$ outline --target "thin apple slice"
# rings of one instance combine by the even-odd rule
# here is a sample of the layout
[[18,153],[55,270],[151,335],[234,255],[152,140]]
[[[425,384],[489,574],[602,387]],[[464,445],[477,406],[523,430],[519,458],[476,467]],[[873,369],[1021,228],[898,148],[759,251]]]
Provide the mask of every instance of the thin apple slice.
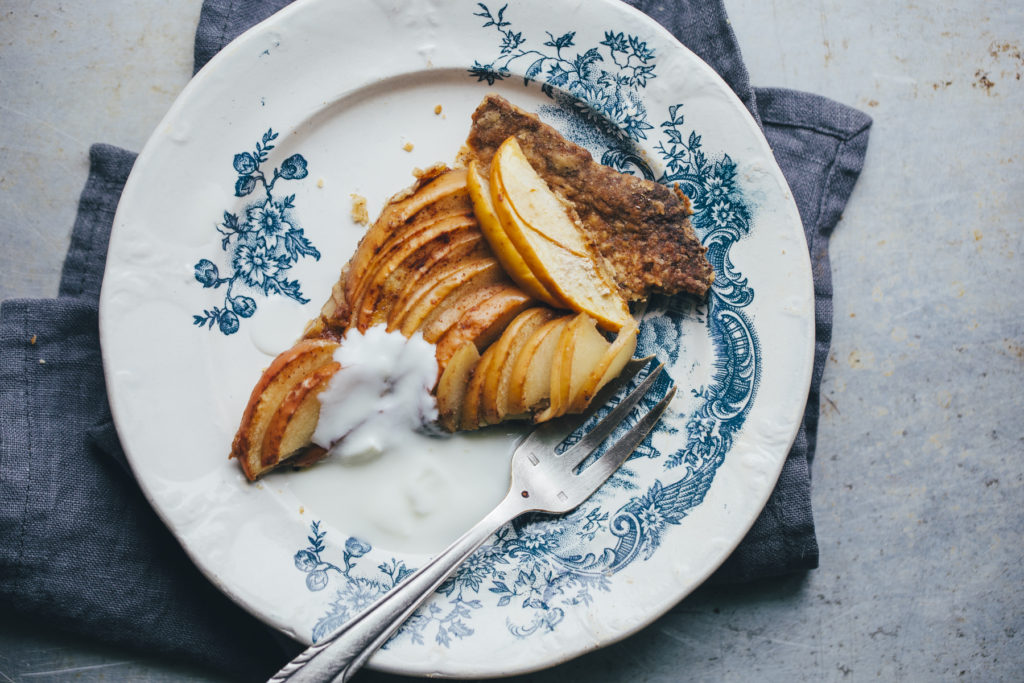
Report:
[[537,332],[542,335],[525,371],[521,388],[514,386],[510,404],[510,411],[517,413],[531,412],[537,415],[551,406],[551,380],[556,357],[560,355],[559,343],[564,332],[573,318],[569,316],[564,316],[553,321]]
[[385,261],[391,258],[395,250],[407,250],[409,241],[417,238],[424,232],[432,229],[439,224],[458,218],[471,218],[475,221],[475,216],[470,198],[466,195],[458,198],[450,197],[445,199],[441,204],[428,206],[407,223],[399,227],[387,238],[367,265],[366,272],[373,272]]
[[413,217],[428,207],[440,204],[447,198],[465,195],[468,191],[466,183],[466,170],[462,168],[454,168],[434,167],[418,180],[411,191],[407,190],[399,193],[401,200],[389,202],[379,218],[386,223],[395,226],[408,222]]
[[425,281],[439,270],[468,259],[493,255],[478,228],[478,225],[468,230],[442,234],[427,244],[420,253],[414,255],[414,261],[402,265],[414,267],[408,277],[402,281],[402,285],[395,298],[395,306],[401,304]]
[[603,357],[592,369],[580,388],[573,401],[570,412],[583,412],[595,396],[606,384],[619,375],[635,351],[637,343],[638,327],[635,321],[630,324],[625,325],[619,332],[617,337],[609,346]]
[[605,330],[616,331],[629,319],[629,311],[625,301],[613,283],[603,274],[593,256],[581,256],[561,246],[524,221],[516,211],[502,187],[501,174],[503,160],[514,157],[506,143],[499,148],[492,163],[492,192],[495,208],[505,232],[533,273],[546,289],[574,310],[591,314]]
[[508,275],[514,281],[526,292],[537,299],[554,307],[567,308],[566,304],[555,297],[539,282],[505,233],[494,207],[490,185],[479,172],[477,163],[474,159],[468,166],[467,181],[469,193],[472,200],[474,212],[478,220],[483,234]]
[[[591,258],[591,252],[582,233],[569,214],[570,208],[558,198],[525,157],[515,137],[510,135],[498,149],[492,163],[492,181],[498,185],[495,189],[504,194],[521,219],[551,241],[578,256]],[[467,180],[472,197],[472,176],[468,175]]]
[[491,257],[495,270],[465,283],[453,290],[426,317],[421,324],[420,329],[426,341],[435,343],[457,322],[473,308],[501,291],[511,288],[519,289],[507,277],[497,260]]
[[330,380],[341,367],[340,363],[331,362],[308,375],[289,390],[269,422],[263,441],[263,456],[265,460],[273,460],[276,464],[287,460],[312,445],[312,438],[318,422],[320,410],[319,394],[327,385]]
[[501,372],[500,362],[502,361],[500,350],[496,348],[499,343],[495,342],[488,346],[482,356],[482,361],[486,359],[486,365],[481,377],[482,384],[478,395],[477,420],[480,426],[485,426],[499,423],[501,420],[496,417],[493,404],[489,406],[494,397],[488,396],[487,385],[497,375]]
[[[401,257],[395,258],[395,252],[400,250],[409,254],[409,242],[426,231],[434,231],[430,234],[436,234],[436,229],[439,224],[449,226],[453,220],[476,219],[467,203],[461,210],[440,211],[435,207],[430,207],[408,224],[401,226],[382,243],[375,254],[366,263],[361,271],[349,270],[345,292],[346,300],[354,311],[358,310],[359,304],[366,294],[367,290],[376,280],[383,271],[385,278],[394,266],[401,262]],[[423,240],[418,240],[417,248],[422,245]]]
[[433,222],[424,229],[412,233],[398,245],[388,245],[371,264],[374,271],[364,280],[357,295],[361,300],[357,303],[353,302],[357,317],[367,315],[361,308],[373,308],[375,315],[384,309],[391,310],[399,298],[416,287],[418,282],[439,263],[448,262],[452,253],[459,253],[463,244],[483,242],[483,237],[475,218],[472,214],[453,214]]
[[489,255],[489,248],[482,234],[477,231],[469,231],[455,238],[447,245],[436,245],[425,260],[424,269],[406,280],[391,308],[387,322],[389,332],[398,328],[402,319],[422,295],[429,291],[439,282],[470,260]]
[[[530,407],[538,402],[540,398],[534,397],[533,403],[527,403],[526,395],[527,380],[531,366],[538,351],[544,347],[545,341],[549,336],[554,335],[554,340],[549,343],[552,347],[556,344],[562,326],[571,318],[564,316],[549,321],[533,332],[519,351],[512,365],[512,369],[510,373],[508,391],[507,414],[516,416],[525,415],[530,411]],[[544,394],[543,398],[547,398],[547,390],[540,392]]]
[[556,316],[552,309],[545,307],[534,307],[526,310],[515,318],[501,334],[500,338],[489,347],[487,353],[494,353],[495,357],[484,383],[482,405],[485,420],[490,424],[496,424],[502,421],[508,413],[508,394],[509,384],[516,357],[536,330]]
[[[417,182],[410,196],[396,202],[389,202],[382,213],[361,240],[349,264],[348,272],[357,277],[365,272],[370,261],[379,251],[383,244],[393,232],[426,207],[440,203],[447,197],[458,197],[463,194],[468,198],[465,169],[451,169],[434,178],[424,178]],[[345,294],[349,301],[358,283],[351,278],[346,284]]]
[[550,372],[549,405],[546,409],[534,415],[534,422],[543,422],[565,414],[569,407],[569,403],[573,356],[576,342],[586,321],[586,314],[580,313],[571,319],[562,332],[558,340]]
[[373,253],[365,256],[358,261],[353,260],[347,268],[348,277],[345,286],[346,301],[354,302],[360,298],[369,278],[375,273],[382,262],[388,258],[394,250],[403,246],[406,241],[428,228],[444,220],[457,216],[473,216],[472,205],[467,190],[456,194],[448,195],[439,198],[436,203],[428,203],[404,223],[389,226],[390,232],[377,242]]
[[535,265],[538,278],[550,286],[555,293],[566,300],[571,311],[587,313],[596,319],[603,329],[616,332],[630,316],[628,307],[613,285],[604,278],[593,260],[576,256],[549,241],[527,226],[522,226],[521,233],[529,261]]
[[587,315],[581,324],[573,341],[572,358],[566,412],[578,412],[587,406],[585,402],[577,409],[580,404],[578,400],[592,372],[603,360],[611,344],[597,329],[595,321]]
[[[468,383],[462,405],[459,422],[459,429],[466,431],[475,430],[481,426],[481,416],[480,409],[484,379],[494,355],[485,352],[476,364]],[[470,342],[470,346],[476,346]]]
[[429,256],[431,243],[438,241],[444,243],[449,242],[461,233],[477,230],[477,222],[472,215],[457,215],[445,218],[411,236],[379,262],[372,276],[368,278],[359,298],[352,301],[355,312],[355,325],[361,332],[374,324],[384,322],[406,278],[424,269],[424,262]]
[[239,459],[246,475],[250,480],[254,480],[277,463],[272,459],[264,464],[263,443],[268,424],[287,393],[305,377],[333,361],[333,354],[338,346],[338,342],[322,339],[304,340],[277,356],[263,373],[254,387],[232,444],[231,457]]
[[452,307],[468,306],[469,292],[480,291],[508,282],[500,263],[492,256],[468,259],[465,263],[454,263],[452,269],[446,268],[416,293],[406,312],[396,311],[395,327],[409,338],[418,330],[422,330],[424,339],[432,344],[462,315],[453,310],[449,314],[453,320],[445,327],[436,321]]
[[488,256],[469,260],[462,264],[453,264],[454,269],[440,273],[434,285],[418,296],[408,312],[402,317],[399,326],[404,335],[409,336],[418,330],[422,331],[425,340],[433,343],[473,306],[492,295],[499,288],[511,284],[495,257]]
[[532,299],[516,286],[510,283],[492,296],[473,307],[445,332],[437,342],[435,353],[439,367],[443,369],[455,351],[467,341],[471,341],[480,349],[485,349],[517,315],[534,303]]
[[435,393],[437,401],[439,416],[439,421],[442,427],[450,432],[454,432],[460,426],[463,407],[471,376],[480,359],[480,355],[474,343],[467,342],[455,352],[441,376]]

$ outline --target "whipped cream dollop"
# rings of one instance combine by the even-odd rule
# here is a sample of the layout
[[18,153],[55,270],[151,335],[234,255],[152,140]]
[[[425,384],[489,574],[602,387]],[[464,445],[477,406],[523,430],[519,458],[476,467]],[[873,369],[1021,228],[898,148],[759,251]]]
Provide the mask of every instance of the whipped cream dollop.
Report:
[[387,332],[383,325],[368,328],[364,334],[353,329],[348,331],[332,358],[342,366],[318,397],[322,408],[312,442],[330,451],[331,456],[346,462],[364,462],[403,445],[412,432],[420,431],[438,419],[436,401],[430,392],[438,376],[435,348],[418,333],[408,339],[398,332]]

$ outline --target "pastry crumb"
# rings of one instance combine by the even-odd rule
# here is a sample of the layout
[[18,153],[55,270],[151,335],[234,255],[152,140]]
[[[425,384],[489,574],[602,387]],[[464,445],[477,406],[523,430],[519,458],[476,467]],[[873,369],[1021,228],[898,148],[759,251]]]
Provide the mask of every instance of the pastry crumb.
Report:
[[352,200],[351,218],[355,222],[362,225],[367,225],[369,221],[369,217],[367,209],[367,202],[366,198],[353,192],[350,196]]
[[319,178],[317,182],[317,187],[322,189],[324,187],[325,183],[325,182],[323,178]]
[[29,341],[30,345],[35,345],[37,341],[37,335],[33,334]]
[[442,162],[438,162],[424,169],[415,166],[411,174],[419,180],[434,178],[449,170],[446,164]]
[[403,143],[402,149],[407,152],[409,152],[413,151],[414,147],[413,143],[407,141],[404,145]]
[[39,359],[38,363],[41,365],[43,365],[47,362],[43,359]]
[[299,509],[299,515],[304,514],[304,506],[300,506]]
[[439,115],[441,114],[443,110],[442,105],[439,104],[434,107],[434,113],[435,115]]

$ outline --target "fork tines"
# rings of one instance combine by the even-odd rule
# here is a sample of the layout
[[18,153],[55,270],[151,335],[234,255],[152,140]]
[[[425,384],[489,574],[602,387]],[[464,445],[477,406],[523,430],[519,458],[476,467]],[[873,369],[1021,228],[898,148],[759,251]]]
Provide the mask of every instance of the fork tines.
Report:
[[[589,485],[596,487],[616,470],[635,450],[660,419],[665,410],[674,397],[676,390],[674,385],[661,400],[616,441],[593,463],[579,473],[579,477]],[[581,463],[592,451],[577,454]],[[638,386],[628,397],[643,393]],[[641,395],[635,400],[640,401]]]
[[[520,449],[543,449],[550,452],[595,415],[625,386],[631,383],[652,360],[652,356],[629,361],[618,378],[609,383],[594,399],[587,411],[580,416],[570,416],[541,425],[521,444]],[[616,429],[648,393],[664,368],[660,363],[609,412],[604,416],[576,443],[559,456],[567,460],[569,466],[575,468],[586,460]],[[606,467],[615,468],[631,454],[658,421],[675,394],[675,386],[613,445],[600,459],[603,471]],[[593,465],[583,471],[589,471]]]

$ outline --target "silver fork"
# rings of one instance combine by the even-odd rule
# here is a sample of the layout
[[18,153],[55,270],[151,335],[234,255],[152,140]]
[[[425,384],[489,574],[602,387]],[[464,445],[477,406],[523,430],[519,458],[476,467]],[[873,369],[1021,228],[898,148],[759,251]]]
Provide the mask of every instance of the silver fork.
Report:
[[587,413],[542,424],[517,447],[512,458],[510,488],[504,499],[484,518],[443,551],[368,608],[323,640],[306,649],[270,679],[271,683],[346,682],[369,658],[458,567],[465,559],[502,526],[527,512],[568,513],[588,499],[632,453],[657,422],[675,394],[675,386],[595,461],[579,469],[647,394],[663,367],[659,363],[647,377],[575,444],[559,455],[555,448],[603,406],[607,400],[633,379],[651,358],[630,360],[618,379],[609,384],[593,401]]

